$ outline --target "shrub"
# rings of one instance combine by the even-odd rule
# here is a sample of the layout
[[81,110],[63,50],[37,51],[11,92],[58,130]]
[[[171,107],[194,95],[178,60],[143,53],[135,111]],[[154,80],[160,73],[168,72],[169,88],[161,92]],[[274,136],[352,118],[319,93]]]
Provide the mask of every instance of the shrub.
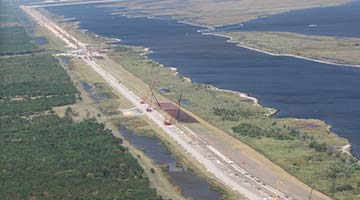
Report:
[[349,191],[354,189],[352,185],[348,184],[343,185],[339,186],[336,188],[336,191],[342,192],[345,191]]
[[309,145],[309,147],[315,149],[315,151],[320,152],[325,152],[327,149],[327,145],[324,143],[321,144],[314,140],[315,141],[312,141]]

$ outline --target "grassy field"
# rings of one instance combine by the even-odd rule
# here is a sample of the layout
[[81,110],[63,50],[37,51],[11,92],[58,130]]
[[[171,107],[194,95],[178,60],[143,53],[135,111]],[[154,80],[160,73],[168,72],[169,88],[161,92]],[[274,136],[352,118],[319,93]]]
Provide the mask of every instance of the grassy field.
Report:
[[225,35],[232,37],[233,41],[242,45],[258,49],[276,54],[291,54],[320,60],[342,64],[360,64],[360,59],[358,55],[360,54],[360,39],[354,38],[341,38],[321,36],[310,36],[293,33],[271,32],[234,32],[230,33],[226,33]]
[[[327,125],[322,122],[315,120],[277,119],[267,116],[268,109],[258,106],[234,93],[217,91],[212,86],[196,83],[192,83],[168,69],[142,56],[144,50],[139,47],[119,46],[109,56],[115,61],[148,84],[151,84],[153,77],[158,81],[155,88],[157,93],[176,102],[181,88],[183,92],[183,98],[187,99],[191,105],[182,105],[191,111],[249,145],[306,183],[323,192],[338,199],[358,198],[360,190],[358,183],[360,179],[360,169],[353,159],[346,155],[339,152],[340,148],[348,142],[344,139],[338,137],[334,134],[329,132]],[[162,88],[170,89],[170,93],[161,93]],[[196,130],[196,125],[189,125]]]

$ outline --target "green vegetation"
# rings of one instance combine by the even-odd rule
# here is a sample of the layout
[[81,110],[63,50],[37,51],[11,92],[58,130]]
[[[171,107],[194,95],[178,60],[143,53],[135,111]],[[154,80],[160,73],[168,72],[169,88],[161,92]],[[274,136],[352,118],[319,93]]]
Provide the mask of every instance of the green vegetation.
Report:
[[3,0],[1,0],[0,3],[0,26],[6,26],[15,25],[19,25],[17,17],[14,9],[10,9],[12,5],[11,6],[9,1],[7,2]]
[[350,1],[346,0],[314,0],[310,1],[304,0],[271,0],[267,1],[253,0],[243,0],[239,1],[229,0],[205,0],[201,1],[197,0],[189,0],[185,1],[181,0],[163,0],[162,3],[153,3],[153,1],[147,1],[145,0],[139,1],[126,0],[116,6],[126,8],[126,10],[133,11],[128,13],[132,17],[144,17],[153,16],[158,17],[167,16],[173,19],[204,26],[219,27],[227,25],[239,24],[259,17],[272,15],[294,10],[324,6],[330,6],[337,5]]
[[305,132],[290,128],[282,128],[276,127],[276,123],[273,123],[271,127],[265,128],[249,123],[242,123],[232,128],[234,133],[239,134],[236,136],[245,141],[257,150],[285,168],[285,169],[298,177],[308,183],[312,183],[315,188],[335,197],[338,199],[347,199],[347,197],[352,197],[359,196],[360,192],[359,184],[360,168],[356,160],[343,153],[341,153],[337,150],[336,146],[317,141],[310,133]]
[[296,132],[283,132],[281,129],[277,128],[271,128],[267,130],[263,130],[263,129],[255,125],[246,123],[244,123],[232,128],[234,133],[237,133],[242,136],[245,136],[253,138],[258,138],[265,137],[274,138],[278,140],[293,140],[295,136]]
[[310,143],[309,147],[317,149],[319,144],[315,141],[313,141],[313,137],[312,137],[305,133],[301,133],[301,132],[295,129],[291,128],[281,128],[277,126],[276,125],[276,121],[274,121],[271,126],[265,129],[253,124],[249,123],[242,123],[237,126],[233,127],[232,126],[232,131],[240,136],[245,136],[247,137],[260,139],[263,137],[273,138],[277,140],[294,140],[298,139],[302,141],[312,140],[312,143]]
[[359,46],[360,42],[359,38],[347,38],[323,36],[315,36],[284,32],[227,32],[226,35],[233,38],[233,42],[242,44],[242,45],[277,54],[290,54],[331,62],[342,64],[360,64],[360,60],[359,56],[360,50]]
[[213,108],[213,114],[217,116],[220,116],[222,120],[227,121],[238,121],[242,118],[246,118],[258,116],[259,118],[259,113],[254,110],[249,109],[245,107],[245,108],[239,104],[234,107],[237,109],[233,109],[221,108],[217,107]]
[[33,56],[19,56],[3,58],[0,58],[0,110],[0,115],[15,114],[21,114],[25,113],[30,114],[36,112],[50,109],[54,106],[59,106],[74,103],[76,102],[76,95],[77,91],[66,72],[59,63],[58,60],[49,55],[37,55]]
[[[339,151],[340,148],[348,142],[344,139],[339,137],[334,134],[329,132],[326,125],[318,121],[310,120],[282,119],[276,119],[268,116],[269,109],[254,104],[247,99],[241,98],[238,94],[229,92],[216,90],[211,86],[204,84],[192,83],[169,69],[144,57],[144,50],[140,47],[119,46],[110,53],[110,57],[115,61],[123,66],[124,68],[150,85],[155,76],[157,81],[155,89],[158,93],[161,93],[161,88],[166,88],[170,89],[171,93],[162,93],[162,95],[176,102],[180,90],[183,90],[183,98],[186,98],[192,106],[182,105],[211,123],[231,134],[249,145],[289,172],[316,189],[325,193],[337,199],[355,199],[360,198],[360,170],[355,160],[348,155]],[[328,172],[335,165],[341,168],[352,168],[345,177],[342,172],[336,171],[335,175],[330,176]]]
[[[156,190],[150,188],[148,179],[143,175],[143,170],[138,163],[125,148],[120,145],[122,141],[114,138],[109,130],[105,130],[103,125],[89,119],[75,124],[71,119],[72,112],[70,108],[66,109],[65,117],[61,118],[53,114],[44,114],[30,119],[26,119],[19,116],[30,115],[29,110],[43,111],[50,109],[54,106],[74,103],[76,90],[72,84],[64,69],[59,65],[57,60],[48,55],[39,56],[19,56],[0,59],[1,77],[0,83],[2,96],[0,118],[0,138],[1,142],[0,167],[0,199],[134,199],[162,199],[156,195]],[[67,102],[62,99],[71,95],[71,100]],[[26,97],[21,100],[14,100],[15,97]]]
[[0,55],[3,54],[9,55],[16,54],[30,53],[34,51],[36,48],[36,46],[29,36],[26,33],[25,29],[22,27],[0,27]]
[[148,200],[162,199],[156,195],[156,190],[149,188],[149,180],[143,176],[143,170],[138,163],[125,148],[120,145],[121,141],[114,138],[109,130],[105,130],[103,125],[97,123],[93,120],[88,120],[78,123],[74,123],[68,117],[60,118],[54,115],[46,115],[27,120],[16,117],[4,117],[0,118],[1,129],[0,134],[1,151],[0,158],[0,180],[0,199],[125,199]]
[[[327,176],[332,180],[331,188],[331,192],[334,193],[338,192],[342,193],[354,190],[356,186],[354,186],[350,183],[344,182],[339,183],[342,178],[342,181],[345,177],[345,179],[349,178],[350,179],[354,173],[355,170],[359,170],[360,166],[352,163],[342,163],[340,164],[336,164],[330,167],[327,172]],[[357,187],[359,187],[359,183],[358,181]]]
[[144,176],[143,171],[135,158],[121,145],[122,141],[114,138],[109,130],[104,129],[104,125],[98,123],[90,119],[76,123],[72,121],[72,112],[70,108],[66,109],[64,118],[57,117],[51,110],[49,114],[43,113],[36,117],[26,118],[35,111],[40,112],[49,110],[54,106],[70,104],[75,102],[77,92],[66,72],[60,65],[58,60],[49,55],[37,55],[35,56],[24,56],[4,57],[0,58],[0,92],[1,96],[0,107],[0,180],[0,199],[125,199],[162,199],[156,194],[156,190],[149,187],[149,180]]
[[315,149],[315,151],[320,152],[325,152],[327,149],[327,147],[325,143],[319,144],[318,142],[314,141],[312,141],[309,145],[309,147]]
[[78,92],[65,70],[53,56],[47,54],[21,55],[15,54],[31,52],[39,47],[32,43],[24,29],[20,27],[12,7],[7,3],[1,0],[0,25],[0,54],[8,54],[0,57],[0,181],[0,199],[84,199],[161,200],[155,189],[150,187],[149,179],[145,176],[144,171],[138,162],[122,144],[122,140],[113,137],[111,131],[104,128],[105,124],[99,124],[93,119],[88,119],[77,122],[73,122],[74,113],[70,107],[66,109],[63,119],[53,112],[54,106],[61,106],[75,103]]
[[19,54],[30,53],[38,49],[36,45],[29,36],[26,32],[24,28],[18,21],[16,13],[19,9],[15,7],[17,5],[14,5],[9,2],[1,1],[0,4],[0,44],[0,55],[6,55]]
[[[160,88],[168,88],[171,93],[162,93],[162,95],[174,101],[177,100],[180,90],[183,90],[183,97],[189,101],[192,106],[184,105],[184,106],[203,118],[248,144],[291,173],[306,183],[323,192],[337,199],[360,199],[360,170],[355,161],[349,156],[339,151],[340,147],[346,144],[346,140],[329,133],[325,124],[307,120],[283,119],[275,119],[268,116],[269,110],[263,107],[255,105],[249,100],[241,97],[235,93],[219,91],[209,85],[193,83],[159,64],[148,59],[142,55],[146,52],[140,47],[119,46],[109,53],[111,58],[149,85],[154,78],[158,81],[155,89],[157,93],[161,93]],[[141,124],[131,123],[139,129]],[[131,89],[137,89],[136,86],[129,85]]]

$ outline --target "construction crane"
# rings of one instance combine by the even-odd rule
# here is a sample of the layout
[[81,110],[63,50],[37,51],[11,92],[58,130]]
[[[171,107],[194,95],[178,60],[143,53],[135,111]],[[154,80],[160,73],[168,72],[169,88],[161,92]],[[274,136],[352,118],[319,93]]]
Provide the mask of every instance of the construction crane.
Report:
[[162,108],[162,107],[155,94],[152,90],[151,92],[150,101],[146,110],[148,112],[152,112],[152,107],[154,106],[152,106],[154,101],[154,99],[161,110]]
[[149,88],[149,90],[146,96],[143,96],[140,101],[141,104],[145,104],[148,97],[153,93],[153,88],[154,90],[155,85],[157,82],[157,78],[154,78],[152,81],[152,83]]
[[152,95],[155,100],[156,100],[157,104],[158,105],[161,110],[162,108],[162,107],[160,103],[155,95],[153,91],[152,90]]
[[180,96],[178,102],[178,106],[177,117],[177,121],[179,121],[180,113],[181,103],[182,95],[182,91],[181,89]]
[[[177,116],[176,117],[177,121],[179,121],[180,115],[181,109],[180,111],[181,107],[182,91],[181,89],[180,96],[178,102]],[[171,115],[170,119],[165,119],[164,124],[168,126],[172,125],[172,121],[173,117]]]

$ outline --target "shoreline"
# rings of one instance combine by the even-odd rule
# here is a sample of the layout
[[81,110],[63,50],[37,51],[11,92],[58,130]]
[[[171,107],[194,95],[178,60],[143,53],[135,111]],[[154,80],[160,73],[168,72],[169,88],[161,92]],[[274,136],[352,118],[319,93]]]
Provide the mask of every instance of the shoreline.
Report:
[[264,115],[270,117],[281,111],[275,108],[266,107],[260,104],[258,99],[255,97],[254,97],[242,92],[232,90],[222,89],[216,87],[212,85],[210,86],[214,88],[214,90],[222,92],[226,92],[233,93],[238,95],[242,98],[247,99],[251,101],[252,101],[255,106],[259,106],[263,107],[268,110],[268,111],[269,112]]
[[[207,29],[198,29],[197,32],[203,35],[208,35],[226,38],[226,42],[236,44],[236,46],[243,48],[273,56],[282,57],[280,56],[288,57],[292,57],[302,59],[319,63],[326,64],[343,67],[353,67],[360,68],[360,65],[346,64],[336,63],[328,61],[320,60],[292,54],[278,54],[259,49],[243,45],[238,41],[234,40],[234,38],[230,36],[218,33],[205,33],[201,31],[208,30],[215,30],[215,27],[209,27],[183,21],[177,21],[177,22],[193,26]],[[331,130],[332,126],[325,121],[320,119],[315,119],[321,121],[325,123],[325,124],[329,126],[329,132],[333,133],[337,136],[346,139],[348,143],[340,148],[339,151],[348,155],[355,159],[360,163],[360,159],[355,156],[352,151],[352,143],[346,138],[339,135]],[[260,104],[258,99],[247,94],[238,91],[223,89],[218,88],[212,85],[215,89],[215,90],[234,93],[239,94],[241,97],[249,99],[253,101],[255,105],[260,106],[264,106]],[[280,112],[277,108],[266,107],[269,111],[268,117],[273,116]],[[295,118],[301,120],[313,120],[309,118],[306,119]]]
[[[253,104],[257,106],[261,106],[265,108],[269,111],[266,115],[266,116],[270,117],[276,115],[280,110],[270,107],[266,107],[259,103],[259,99],[242,92],[233,90],[226,89],[222,89],[210,84],[205,84],[208,85],[215,91],[233,93],[238,95],[242,98],[247,99],[253,102]],[[325,121],[320,119],[304,118],[300,118],[290,117],[299,120],[318,120],[322,122],[328,126],[328,131],[334,134],[338,137],[346,139],[348,143],[337,150],[348,155],[355,159],[360,163],[360,161],[352,152],[352,145],[350,141],[346,138],[339,135],[331,130],[333,126],[329,124]],[[147,54],[149,54],[156,53],[149,48],[147,47],[143,49],[148,52],[142,54],[144,57],[155,62],[163,67],[173,71],[175,75],[176,74],[180,74],[179,73],[176,67],[172,67],[166,66],[148,57]],[[184,79],[188,78],[191,82],[191,79],[187,77],[181,75]]]
[[86,4],[90,4],[105,3],[117,2],[117,0],[93,0],[88,1],[84,1],[68,2],[64,1],[62,2],[50,3],[45,3],[41,5],[37,4],[36,2],[31,4],[36,4],[34,5],[28,5],[29,8],[42,8],[46,7],[63,6],[80,5]]
[[[254,51],[267,54],[267,55],[276,56],[294,57],[300,59],[316,62],[324,64],[328,64],[337,66],[356,67],[360,67],[360,65],[344,65],[337,63],[328,62],[309,58],[290,54],[276,54],[258,49],[239,44],[239,43],[230,36],[225,35],[217,33],[204,33],[200,31],[204,29],[200,29],[197,31],[203,35],[210,35],[229,39],[225,42],[237,44],[236,46],[248,49]],[[275,115],[281,111],[275,108],[270,107],[266,107],[259,103],[259,99],[242,92],[233,90],[217,88],[216,86],[210,85],[214,90],[219,91],[233,93],[238,94],[242,98],[247,99],[251,101],[257,106],[261,106],[268,109],[269,113],[266,116],[270,117]],[[352,152],[352,145],[350,141],[346,138],[339,135],[331,130],[332,126],[325,121],[320,119],[314,119],[319,120],[323,122],[329,126],[329,131],[333,133],[337,136],[341,138],[345,138],[348,143],[342,147],[338,149],[341,152],[345,153],[354,158],[360,162],[360,159],[355,156]],[[147,55],[155,53],[150,47],[144,47],[144,51],[143,56],[148,59],[152,60],[152,61],[157,63],[162,66],[171,70],[176,69],[175,74],[179,74],[184,78],[189,78],[182,75],[178,71],[176,67],[169,67],[162,64],[154,60],[147,56]],[[197,27],[203,27],[203,26],[195,24],[188,23],[183,21],[177,21],[177,22]],[[300,118],[290,117],[292,118],[302,120],[314,120],[309,118]],[[149,19],[153,19],[155,18],[144,17]],[[124,17],[130,17],[125,14]],[[215,29],[210,27],[209,29]],[[162,18],[158,20],[163,20]],[[120,38],[121,42],[123,41]],[[204,27],[207,28],[209,27]]]
[[[197,32],[202,34],[203,35],[211,35],[225,38],[230,39],[225,42],[233,43],[237,44],[237,46],[258,52],[273,56],[277,56],[292,57],[300,59],[302,59],[319,63],[332,65],[339,66],[352,67],[356,67],[360,68],[360,65],[356,64],[337,63],[335,62],[328,61],[302,56],[291,54],[279,54],[247,46],[240,43],[242,42],[236,41],[233,37],[223,34],[219,33],[205,33],[201,31],[208,30],[216,30],[216,27],[198,24],[184,20],[178,20],[170,18],[169,19],[165,18],[161,18],[156,16],[150,15],[146,15],[142,13],[139,15],[143,15],[142,16],[138,16],[137,17],[135,13],[134,16],[129,15],[125,12],[113,12],[112,15],[119,15],[124,16],[128,18],[137,18],[141,17],[149,19],[164,20],[173,20],[179,23],[180,23],[192,26],[199,28],[203,28],[202,29],[198,29]],[[107,3],[116,2],[116,0],[109,0],[101,1],[96,0],[92,1],[78,2],[65,3],[53,4],[37,5],[29,6],[30,8],[58,6],[74,5],[81,4],[86,4]],[[121,42],[121,39],[117,39],[120,40]]]
[[[295,58],[307,60],[320,63],[333,65],[337,66],[358,67],[360,68],[360,65],[350,65],[335,63],[324,61],[314,59],[295,55],[289,54],[277,54],[258,49],[239,44],[233,37],[218,33],[205,33],[201,32],[202,29],[198,29],[197,33],[198,32],[204,35],[210,35],[220,37],[227,38],[226,42],[236,44],[236,46],[248,49],[254,51],[267,54],[273,56],[278,56],[295,57]],[[275,108],[267,107],[260,104],[258,99],[247,94],[242,92],[233,90],[223,89],[218,88],[213,85],[210,85],[214,90],[233,93],[238,94],[240,97],[251,100],[255,105],[264,107],[268,109],[270,113],[266,116],[272,116],[281,111]],[[209,27],[200,25],[193,23],[171,19],[164,19],[158,18],[151,16],[152,17],[146,16],[135,16],[135,18],[143,17],[148,19],[167,20],[173,20],[180,23],[196,27],[197,28],[203,28],[214,29],[213,27]],[[145,52],[143,56],[162,66],[171,70],[177,67],[169,67],[162,64],[148,57],[149,54],[155,53],[150,47],[138,46],[139,47],[143,47]],[[343,147],[347,146],[351,145],[350,141],[346,138],[340,136],[334,132],[333,133],[339,137],[347,139],[348,143]],[[345,152],[360,162],[358,158],[354,156],[351,151]],[[133,17],[125,13],[121,15],[129,18],[133,18]],[[305,119],[290,117],[291,118],[302,120],[313,120],[309,118]],[[326,123],[326,121],[319,119],[315,119],[321,121],[330,126],[330,130],[332,126]],[[124,41],[118,38],[114,38],[120,40],[118,43],[122,43]],[[337,149],[341,152],[344,147]],[[183,76],[180,74],[184,79],[188,77]],[[125,43],[121,45],[126,45]],[[77,28],[81,29],[80,27]],[[178,71],[175,72],[178,73]]]
[[306,60],[323,64],[327,64],[336,66],[345,67],[353,67],[360,68],[360,65],[352,64],[345,64],[327,61],[317,59],[301,56],[296,55],[292,54],[279,54],[270,52],[252,47],[247,46],[236,40],[232,37],[224,34],[216,33],[201,33],[204,35],[210,35],[214,36],[221,37],[228,39],[226,42],[236,44],[236,46],[258,52],[273,56],[282,57],[294,57],[294,58]]
[[[320,63],[324,64],[328,64],[337,66],[354,67],[360,68],[360,65],[346,65],[324,61],[314,59],[295,55],[291,54],[276,54],[258,49],[239,44],[239,43],[230,36],[225,35],[217,33],[202,33],[200,29],[197,31],[203,35],[211,35],[225,38],[229,39],[225,42],[237,44],[236,46],[244,48],[269,55],[274,56],[278,56],[293,57],[306,60]],[[242,98],[248,99],[252,101],[256,106],[261,106],[268,109],[269,113],[266,116],[270,117],[276,115],[280,110],[270,107],[266,107],[259,103],[259,99],[242,92],[238,91],[218,88],[214,85],[210,85],[213,89],[217,91],[228,92],[238,94]],[[332,131],[331,132],[332,126],[325,121],[320,119],[315,119],[323,122],[330,127],[328,131],[333,133],[338,137],[346,139],[348,143],[342,147],[337,150],[344,153],[350,156],[355,159],[360,163],[360,159],[355,156],[352,152],[352,145],[350,141],[345,137],[343,137]],[[146,56],[148,54],[156,53],[150,49],[152,48],[146,47],[146,49],[151,50],[143,56],[171,70],[175,67],[168,67]],[[183,22],[178,21],[178,22],[197,27],[202,27],[194,24]],[[289,117],[292,118],[302,120],[315,120],[310,118],[301,118]],[[179,73],[176,68],[176,73]],[[185,76],[182,77],[186,78]]]
[[124,16],[128,18],[143,18],[161,20],[173,20],[179,23],[196,27],[197,28],[202,28],[197,30],[197,32],[202,34],[203,35],[209,35],[226,38],[229,39],[225,42],[237,44],[236,45],[236,46],[244,48],[258,52],[273,56],[284,57],[292,57],[296,58],[315,62],[325,64],[348,67],[355,67],[360,68],[360,64],[355,64],[339,63],[323,60],[302,56],[291,54],[282,54],[274,53],[256,48],[248,46],[241,44],[241,42],[236,40],[232,37],[224,34],[219,33],[221,32],[207,33],[202,31],[211,30],[216,30],[216,27],[203,25],[194,23],[193,22],[189,22],[186,20],[178,20],[170,18],[169,19],[165,18],[160,18],[155,16],[142,14],[140,14],[144,16],[133,16],[129,15],[125,12],[121,13],[116,13],[115,11],[114,15],[120,15]]
[[[208,85],[213,89],[217,91],[233,93],[238,95],[242,98],[252,101],[254,105],[259,106],[264,106],[259,103],[259,99],[255,97],[249,95],[243,92],[239,91],[232,90],[226,89],[222,89],[210,84],[205,84]],[[178,72],[178,68],[176,67],[172,67],[163,65],[163,64],[158,62],[154,60],[147,55],[154,53],[156,53],[148,47],[145,47],[144,50],[145,52],[142,54],[141,55],[150,60],[158,64],[163,67],[167,68],[172,71],[173,71],[175,75],[180,74],[181,77],[185,79],[187,79],[191,82],[192,82],[191,77],[187,77],[182,75]],[[270,108],[266,107],[269,111],[270,112],[266,115],[268,116],[272,116],[276,114],[279,110],[274,108]],[[203,84],[205,83],[200,83]]]

